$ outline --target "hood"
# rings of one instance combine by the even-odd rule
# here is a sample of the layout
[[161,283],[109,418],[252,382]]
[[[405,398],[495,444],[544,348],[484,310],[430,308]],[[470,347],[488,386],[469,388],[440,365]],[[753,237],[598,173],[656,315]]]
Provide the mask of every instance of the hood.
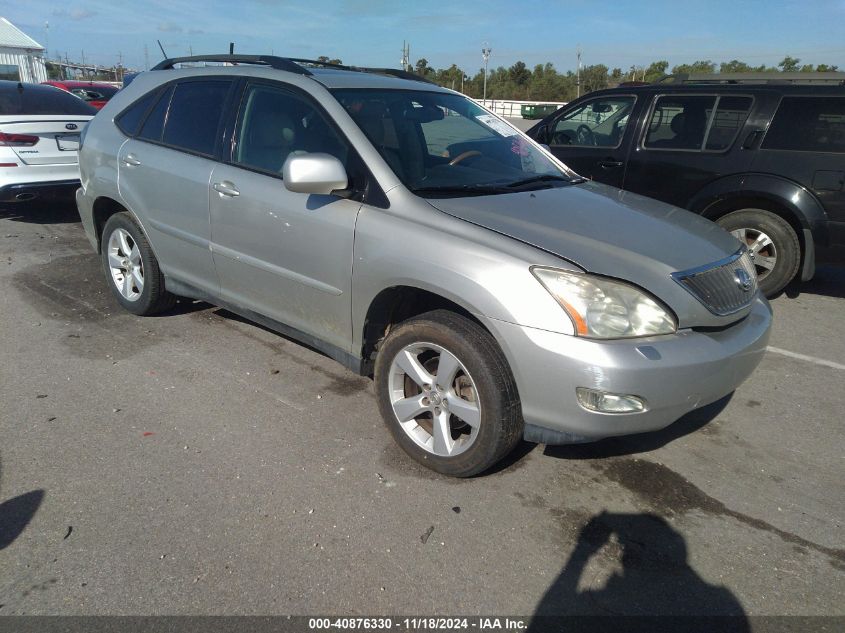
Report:
[[706,265],[730,256],[740,248],[739,241],[714,223],[688,211],[635,194],[592,182],[577,185],[500,195],[426,200],[442,212],[519,240],[566,259],[587,271],[628,281],[651,292],[674,310],[681,327],[724,325],[745,315],[745,311],[725,317],[716,316],[671,278],[671,273]]

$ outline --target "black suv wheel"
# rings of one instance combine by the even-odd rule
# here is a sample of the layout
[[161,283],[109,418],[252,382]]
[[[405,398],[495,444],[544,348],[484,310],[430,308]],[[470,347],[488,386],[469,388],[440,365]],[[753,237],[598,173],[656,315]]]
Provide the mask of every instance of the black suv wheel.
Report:
[[753,257],[757,271],[759,287],[767,297],[772,297],[783,289],[795,276],[799,268],[801,256],[800,244],[795,230],[781,217],[767,210],[748,208],[732,212],[718,219],[717,223],[747,245]]

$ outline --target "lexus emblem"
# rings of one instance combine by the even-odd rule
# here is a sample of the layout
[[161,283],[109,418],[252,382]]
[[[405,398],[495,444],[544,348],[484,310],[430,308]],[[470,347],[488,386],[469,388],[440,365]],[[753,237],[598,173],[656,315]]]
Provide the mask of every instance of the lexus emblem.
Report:
[[734,279],[736,283],[744,292],[748,292],[751,288],[753,283],[751,276],[743,269],[739,268],[735,270],[735,275]]
[[78,129],[78,125],[74,123],[67,123],[64,127],[68,130],[74,130]]

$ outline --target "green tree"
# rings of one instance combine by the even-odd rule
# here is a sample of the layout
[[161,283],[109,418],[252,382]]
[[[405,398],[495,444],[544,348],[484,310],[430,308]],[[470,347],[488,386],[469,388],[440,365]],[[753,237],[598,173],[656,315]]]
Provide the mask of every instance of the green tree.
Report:
[[700,73],[711,74],[715,72],[716,64],[710,60],[700,60],[694,62],[691,64],[683,64],[673,67],[672,74],[696,74]]
[[644,81],[649,82],[654,82],[666,75],[666,72],[669,66],[669,61],[662,60],[651,63],[644,73]]
[[786,56],[777,66],[785,72],[794,72],[799,70],[800,59],[791,57],[792,56]]
[[720,65],[720,73],[745,73],[752,72],[754,69],[747,64],[735,59],[728,62],[722,62]]
[[420,75],[425,77],[434,71],[429,67],[428,62],[425,58],[420,58],[422,59],[417,60],[415,67],[415,72]]

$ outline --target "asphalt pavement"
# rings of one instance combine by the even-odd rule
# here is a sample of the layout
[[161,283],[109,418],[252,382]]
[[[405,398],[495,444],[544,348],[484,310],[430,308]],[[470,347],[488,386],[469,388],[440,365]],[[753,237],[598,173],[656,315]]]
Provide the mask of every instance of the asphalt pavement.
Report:
[[659,433],[567,448],[525,444],[494,473],[468,480],[443,478],[413,463],[394,445],[378,415],[371,383],[311,350],[208,304],[183,301],[168,315],[141,319],[122,311],[110,295],[72,205],[0,211],[0,615],[13,614],[621,614],[845,615],[845,568],[843,470],[845,382],[845,267],[820,264],[816,280],[775,299],[772,348],[754,375],[731,397],[690,415]]

